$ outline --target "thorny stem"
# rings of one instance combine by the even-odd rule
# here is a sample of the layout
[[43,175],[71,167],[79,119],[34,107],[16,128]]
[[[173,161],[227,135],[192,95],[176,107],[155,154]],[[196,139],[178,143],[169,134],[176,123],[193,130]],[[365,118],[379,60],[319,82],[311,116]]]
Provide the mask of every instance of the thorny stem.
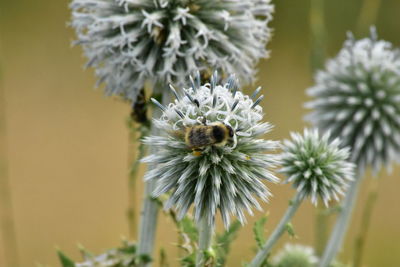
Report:
[[207,260],[206,254],[207,252],[211,247],[211,245],[214,229],[214,223],[210,223],[206,216],[202,216],[204,217],[200,220],[198,227],[199,233],[199,245],[197,254],[196,259],[196,267],[204,267]]
[[17,244],[15,232],[15,228],[13,216],[13,209],[11,197],[10,184],[8,175],[7,164],[6,134],[6,120],[5,99],[1,79],[1,72],[0,74],[0,215],[1,231],[3,238],[3,244],[5,260],[5,265],[15,267],[19,266],[18,261]]
[[[129,183],[128,187],[129,199],[129,205],[127,214],[128,216],[129,237],[135,238],[137,229],[135,212],[137,191],[138,173],[139,175],[140,160],[145,156],[146,152],[146,146],[140,141],[147,136],[150,130],[150,124],[142,124],[136,129],[134,128],[132,120],[129,120],[130,139],[129,139],[131,143],[129,147],[133,147],[132,143],[139,140],[138,151],[135,159],[128,162],[131,164],[129,175]],[[136,132],[140,132],[138,140],[136,137]],[[132,155],[130,148],[129,155]]]
[[[326,53],[326,43],[325,32],[326,32],[324,20],[324,0],[311,0],[310,7],[310,12],[309,19],[311,34],[311,52],[310,61],[311,69],[313,73],[320,68],[323,67],[324,62]],[[316,251],[319,256],[322,254],[327,239],[328,225],[328,213],[326,212],[326,208],[320,208],[316,211],[315,220],[315,245]]]
[[352,211],[356,201],[358,193],[362,178],[359,175],[351,184],[349,188],[343,201],[342,208],[339,214],[327,245],[325,249],[319,265],[319,267],[328,267],[331,262],[333,261],[339,250],[342,245],[344,237],[347,231],[348,226],[351,218]]
[[279,239],[286,229],[288,224],[296,212],[302,201],[302,198],[300,197],[300,193],[297,193],[295,197],[291,201],[289,206],[281,220],[268,239],[264,245],[258,252],[256,256],[253,260],[249,266],[252,267],[258,267],[262,265],[262,264],[268,256],[272,248]]
[[[150,180],[145,183],[144,194],[144,198],[142,203],[142,207],[140,217],[139,233],[138,244],[138,255],[142,255],[152,257],[154,249],[156,231],[157,229],[157,222],[158,218],[159,204],[156,199],[152,199],[151,195],[154,190],[156,186],[156,180]],[[153,109],[153,118],[160,118],[162,111],[159,108]],[[159,135],[161,134],[159,129],[152,126],[150,133],[152,135]],[[168,94],[164,92],[162,95],[162,103],[164,104],[168,103],[169,99]],[[152,263],[143,263],[139,266],[146,267],[150,267]],[[156,86],[152,92],[157,93],[162,90]],[[150,154],[156,153],[154,146],[150,150]],[[148,169],[152,169],[153,167],[151,163],[148,167]]]
[[362,266],[362,258],[365,245],[372,215],[373,210],[378,194],[378,184],[377,179],[373,179],[371,187],[369,190],[368,196],[363,210],[361,223],[360,230],[355,242],[354,261],[354,267],[358,267]]

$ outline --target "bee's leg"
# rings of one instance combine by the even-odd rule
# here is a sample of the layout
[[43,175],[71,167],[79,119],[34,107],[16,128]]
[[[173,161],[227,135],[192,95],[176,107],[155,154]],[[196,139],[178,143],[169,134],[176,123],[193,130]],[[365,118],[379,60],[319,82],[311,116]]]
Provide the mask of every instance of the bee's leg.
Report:
[[235,133],[233,136],[233,145],[232,149],[236,148],[237,144],[237,137]]
[[203,149],[198,148],[194,148],[192,151],[193,156],[201,156],[202,154]]
[[204,124],[202,125],[207,126],[206,121],[206,117],[202,116],[198,117],[196,121],[200,124]]

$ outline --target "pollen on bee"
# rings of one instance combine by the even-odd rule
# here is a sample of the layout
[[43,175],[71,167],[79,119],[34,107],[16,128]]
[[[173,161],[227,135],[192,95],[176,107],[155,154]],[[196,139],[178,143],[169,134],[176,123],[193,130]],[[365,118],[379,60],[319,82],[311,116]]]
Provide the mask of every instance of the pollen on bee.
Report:
[[197,150],[194,150],[192,154],[194,155],[192,156],[201,156],[202,154],[202,152]]

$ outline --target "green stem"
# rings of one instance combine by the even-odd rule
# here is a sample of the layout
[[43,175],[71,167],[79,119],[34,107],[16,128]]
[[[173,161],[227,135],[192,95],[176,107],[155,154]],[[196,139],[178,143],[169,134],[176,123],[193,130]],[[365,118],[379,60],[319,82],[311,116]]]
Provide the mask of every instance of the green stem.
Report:
[[262,264],[268,256],[271,250],[274,245],[279,239],[286,229],[288,224],[296,212],[302,201],[299,193],[298,192],[294,198],[291,201],[289,206],[281,220],[268,239],[264,245],[258,252],[256,256],[251,263],[249,267],[258,267],[262,265]]
[[313,72],[322,67],[324,63],[326,52],[326,39],[325,32],[326,32],[324,20],[324,0],[311,0],[309,20],[311,33],[311,54],[310,58],[311,64],[311,68]]
[[369,28],[372,24],[376,23],[377,16],[380,9],[381,3],[382,0],[364,0],[363,3],[357,23],[357,29],[358,33],[363,34],[367,32]]
[[[311,35],[311,50],[310,63],[312,72],[315,73],[319,69],[323,67],[324,62],[326,54],[326,40],[325,33],[326,31],[324,19],[324,0],[311,0],[310,5],[310,12],[309,19]],[[326,208],[319,208],[316,213],[315,218],[315,245],[316,251],[319,256],[322,254],[327,239],[328,225],[328,213],[326,212]]]
[[328,233],[328,217],[329,213],[328,213],[326,208],[325,207],[321,207],[316,210],[315,221],[315,245],[316,255],[321,256],[324,250],[325,245],[327,241]]
[[196,267],[204,267],[207,259],[206,255],[207,251],[211,248],[212,239],[214,230],[214,223],[210,223],[208,219],[204,216],[203,217],[200,221],[198,226],[199,232],[199,244],[198,251],[196,259]]
[[362,178],[359,175],[351,184],[343,202],[342,207],[331,235],[322,257],[320,261],[319,267],[328,267],[331,262],[333,261],[342,245],[344,237],[347,231],[348,226],[351,218],[352,211],[356,201],[358,193]]
[[[156,189],[156,180],[150,180],[145,183],[144,193],[144,197],[140,217],[139,233],[138,246],[138,255],[152,258],[153,252],[154,250],[155,238],[157,227],[159,204],[157,200],[151,197],[152,192]],[[169,97],[167,93],[163,91],[162,96],[162,104],[166,105],[169,101]],[[150,134],[156,136],[161,134],[160,130],[152,125],[151,128]],[[159,118],[162,113],[160,109],[156,108],[153,111],[153,118]],[[155,86],[154,91],[153,89],[154,94],[162,92],[162,88]],[[156,148],[151,146],[150,152],[151,154],[156,153]],[[140,266],[150,267],[152,263],[142,263]],[[148,169],[152,169],[154,167],[151,163],[148,167]]]
[[7,159],[6,126],[6,117],[5,98],[1,81],[1,72],[0,75],[0,216],[1,230],[4,244],[3,245],[5,260],[5,265],[15,267],[19,266],[18,261],[17,244],[15,231],[12,200],[7,165],[8,161]]
[[360,230],[355,242],[354,263],[353,267],[358,267],[362,266],[362,258],[365,245],[372,215],[373,210],[378,194],[377,182],[375,178],[372,182],[373,184],[369,191],[365,206],[364,206],[361,223]]
[[[128,215],[128,219],[129,235],[131,238],[135,238],[137,229],[135,211],[137,200],[136,201],[137,191],[137,186],[140,163],[140,160],[145,156],[146,152],[146,147],[140,140],[147,136],[150,130],[150,125],[146,124],[140,124],[139,128],[135,129],[133,126],[133,122],[130,118],[129,122],[130,138],[129,155],[132,155],[131,151],[133,146],[132,144],[136,141],[139,141],[138,152],[135,159],[129,161],[131,165],[129,176],[128,193],[129,203],[127,215]],[[138,140],[136,140],[135,136],[137,131],[141,132]]]

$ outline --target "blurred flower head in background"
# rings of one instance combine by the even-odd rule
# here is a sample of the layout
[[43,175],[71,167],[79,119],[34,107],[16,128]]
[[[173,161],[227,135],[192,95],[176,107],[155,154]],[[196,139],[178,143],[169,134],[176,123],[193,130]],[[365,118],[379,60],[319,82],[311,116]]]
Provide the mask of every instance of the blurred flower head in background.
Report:
[[87,66],[94,67],[99,78],[98,83],[106,83],[106,95],[119,95],[134,102],[147,79],[154,84],[171,82],[183,87],[186,78],[197,70],[207,73],[214,69],[224,73],[236,73],[243,82],[249,83],[254,79],[255,71],[254,67],[258,60],[268,55],[265,47],[271,35],[271,31],[267,24],[271,21],[274,8],[268,0],[244,0],[238,1],[224,0],[220,1],[200,0],[74,0],[70,6],[72,10],[72,27],[76,29],[78,39],[75,43],[82,46],[88,61]]
[[312,247],[302,245],[298,244],[293,244],[287,243],[272,259],[273,266],[276,267],[315,267],[318,262],[318,259]]
[[299,193],[301,198],[310,197],[313,204],[317,204],[319,196],[327,207],[329,202],[333,199],[339,201],[339,195],[344,195],[344,191],[347,187],[349,182],[353,179],[354,173],[354,164],[347,161],[350,154],[348,148],[339,148],[340,142],[338,138],[330,142],[330,137],[329,132],[320,137],[317,129],[311,130],[305,129],[303,135],[296,133],[291,133],[292,140],[285,140],[283,146],[283,152],[281,155],[282,167],[279,171],[283,173],[288,177],[285,182],[292,182],[294,186]]
[[[240,92],[232,76],[222,85],[217,84],[218,79],[215,72],[209,84],[200,85],[199,76],[189,89],[183,89],[183,96],[172,89],[177,99],[166,107],[155,101],[158,106],[164,111],[160,119],[154,120],[154,125],[166,134],[162,136],[152,136],[145,139],[145,143],[151,146],[155,146],[157,152],[147,157],[142,161],[152,163],[156,166],[145,175],[146,180],[157,179],[157,187],[154,192],[154,198],[169,192],[170,196],[165,205],[167,209],[176,207],[178,211],[178,217],[183,218],[193,203],[195,209],[194,218],[197,222],[204,216],[212,223],[216,213],[219,208],[225,226],[229,225],[231,215],[237,216],[241,223],[245,222],[244,210],[252,214],[252,208],[262,209],[255,197],[267,201],[270,194],[268,188],[260,181],[263,179],[275,183],[279,181],[270,169],[278,163],[275,156],[264,152],[270,152],[278,147],[278,142],[260,139],[260,136],[271,130],[271,124],[261,122],[263,117],[262,108],[258,104],[264,96],[255,99],[259,89],[250,97]],[[214,127],[232,129],[232,134],[223,145],[204,145],[201,151],[193,151],[188,143],[187,134],[194,127],[203,127],[209,131],[203,131],[205,135],[198,140],[207,140]]]
[[371,28],[371,37],[355,41],[351,33],[336,58],[328,61],[324,70],[318,72],[315,78],[317,84],[308,90],[308,94],[314,98],[305,106],[315,110],[308,115],[308,120],[320,129],[326,131],[330,131],[333,137],[340,137],[343,145],[351,148],[351,160],[357,164],[359,173],[364,171],[367,166],[372,166],[375,173],[385,164],[389,167],[393,160],[399,160],[400,154],[400,54],[398,50],[393,48],[391,43],[377,39],[375,28]]

